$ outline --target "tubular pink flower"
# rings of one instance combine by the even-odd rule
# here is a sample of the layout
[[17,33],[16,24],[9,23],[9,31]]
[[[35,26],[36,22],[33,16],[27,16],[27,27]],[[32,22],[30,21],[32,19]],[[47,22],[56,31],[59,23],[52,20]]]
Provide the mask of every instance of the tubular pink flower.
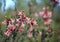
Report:
[[50,19],[46,19],[44,22],[45,26],[46,25],[50,24],[52,20]]
[[30,18],[26,17],[26,22],[28,23],[32,22],[30,20]]
[[2,24],[6,24],[7,22],[6,18],[5,20],[2,21]]
[[22,30],[21,27],[20,29],[19,27],[18,32],[20,32],[21,34]]
[[24,27],[26,25],[22,22],[21,26]]
[[11,32],[10,30],[7,31],[3,33],[7,36],[10,36]]
[[12,26],[11,29],[11,30],[15,30],[16,26]]
[[23,12],[21,10],[18,15],[21,16],[23,15]]

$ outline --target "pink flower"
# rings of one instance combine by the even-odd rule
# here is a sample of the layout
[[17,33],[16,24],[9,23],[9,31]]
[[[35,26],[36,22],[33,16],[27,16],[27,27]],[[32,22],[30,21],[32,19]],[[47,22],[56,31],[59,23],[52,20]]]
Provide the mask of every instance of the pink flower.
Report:
[[19,26],[20,24],[20,20],[18,19],[16,19],[16,24],[14,25]]
[[38,17],[38,15],[36,11],[34,15],[36,16],[34,17]]
[[32,37],[32,33],[30,31],[27,35],[29,38]]
[[16,26],[11,26],[11,30],[15,30]]
[[16,19],[16,22],[20,23],[20,19]]
[[44,12],[41,12],[40,14],[43,18],[47,18],[48,17],[46,12],[42,11]]
[[6,18],[5,20],[2,21],[2,24],[6,24],[7,22]]
[[21,24],[19,23],[14,24],[17,26],[18,26]]
[[36,21],[32,21],[31,24],[32,25],[37,25],[37,22]]
[[30,33],[33,29],[32,25],[30,24],[29,32],[30,30]]
[[7,36],[10,36],[11,32],[10,30],[7,31],[3,33]]
[[23,14],[23,12],[21,10],[18,15],[22,16]]
[[22,29],[20,28],[19,27],[18,32],[22,32]]
[[30,20],[30,18],[26,17],[26,22],[28,23],[32,22]]
[[30,21],[30,24],[33,25],[37,25],[37,22],[33,20],[35,19],[33,17]]
[[48,18],[48,16],[46,15],[41,16],[44,18]]
[[50,24],[52,20],[50,19],[46,19],[44,22],[45,26],[46,25]]
[[21,26],[24,27],[26,25],[22,22]]
[[13,25],[11,25],[6,32],[3,33],[7,36],[10,36],[12,30],[15,30],[16,27]]
[[52,12],[50,12],[48,11],[48,7],[44,7],[42,12],[40,12],[40,15],[44,18],[50,18],[52,16]]
[[39,31],[39,35],[42,35],[42,33],[43,32]]
[[38,25],[36,21],[33,21],[34,25]]
[[26,17],[26,22],[29,23],[31,24],[29,25],[37,25],[37,22],[33,20],[35,19],[34,18],[30,19],[31,18]]
[[8,28],[8,30],[15,30],[16,26],[12,25],[11,24]]
[[12,23],[13,22],[9,21],[8,25],[11,25]]
[[52,17],[52,12],[48,12],[48,17]]
[[49,32],[51,31],[50,28],[50,27],[45,28],[45,30]]
[[27,17],[26,18],[27,21],[31,19]]
[[9,28],[13,25],[9,23],[8,28]]
[[10,18],[10,19],[13,24],[15,20],[12,18]]

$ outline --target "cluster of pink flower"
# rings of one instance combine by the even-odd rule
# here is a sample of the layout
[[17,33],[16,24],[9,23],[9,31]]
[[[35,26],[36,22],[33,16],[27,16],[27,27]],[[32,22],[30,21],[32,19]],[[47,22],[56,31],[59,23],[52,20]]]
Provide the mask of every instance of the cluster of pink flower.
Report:
[[52,21],[51,18],[52,14],[53,13],[48,11],[49,7],[44,7],[42,12],[40,12],[40,14],[43,18],[44,20],[44,24],[48,27],[46,29],[50,28],[50,26],[49,26]]
[[13,25],[12,25],[6,30],[8,31],[4,32],[5,35],[10,36],[11,32],[14,30],[15,30],[16,27]]
[[[34,19],[33,17],[32,19],[26,16],[25,16],[23,11],[20,11],[16,16],[16,18],[12,18],[6,19],[3,20],[2,24],[5,24],[7,29],[7,31],[3,33],[7,36],[9,36],[13,33],[11,32],[16,30],[17,27],[18,29],[17,30],[18,32],[22,32],[24,30],[22,28],[26,26],[26,23],[30,24],[29,32],[31,32],[33,30],[33,26],[32,28],[33,25],[37,25],[37,23]],[[33,33],[29,33],[31,34]]]

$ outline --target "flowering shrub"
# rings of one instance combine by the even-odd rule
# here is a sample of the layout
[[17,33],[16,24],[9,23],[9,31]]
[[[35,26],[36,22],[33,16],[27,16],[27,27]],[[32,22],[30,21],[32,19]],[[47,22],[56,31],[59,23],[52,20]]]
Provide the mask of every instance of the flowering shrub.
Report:
[[[3,37],[4,41],[1,42],[4,42],[5,41],[5,42],[8,42],[8,40],[10,40],[11,42],[14,42],[15,41],[18,42],[20,40],[16,38],[21,38],[21,36],[26,36],[24,38],[31,38],[32,37],[35,38],[35,36],[34,35],[40,35],[41,36],[42,35],[42,32],[41,31],[38,31],[33,28],[34,24],[36,26],[38,25],[36,21],[34,18],[29,18],[29,17],[25,16],[24,12],[23,11],[20,11],[18,14],[16,14],[16,16],[14,16],[14,18],[11,17],[11,18],[7,18],[7,16],[5,16],[5,19],[2,21],[2,25],[5,25],[6,30],[5,31],[3,31],[3,34],[1,35]],[[10,37],[12,40],[10,40]],[[18,35],[20,35],[19,37]],[[2,30],[1,30],[2,33]],[[38,33],[36,34],[36,33]],[[29,26],[29,27],[28,27]],[[9,38],[9,39],[8,39]],[[17,40],[16,39],[17,39]]]
[[[52,12],[49,12],[48,10],[49,8],[48,7],[44,7],[42,12],[40,12],[40,14],[42,17],[44,21],[44,24],[46,28],[45,27],[46,33],[45,32],[46,37],[42,37],[45,38],[41,40],[43,41],[41,42],[45,42],[43,40],[45,40],[47,37],[47,40],[46,42],[49,41],[48,38],[50,38],[51,35],[52,37],[52,30],[51,32],[52,28],[51,29],[50,25],[52,21],[51,19],[52,15]],[[43,33],[43,35],[44,35],[44,34]]]
[[[14,14],[10,13],[10,14],[8,13],[12,10],[9,10],[6,12],[3,13],[5,14],[2,16],[0,14],[1,19],[0,17],[1,21],[0,19],[0,42],[60,42],[60,30],[59,32],[60,28],[60,20],[59,16],[60,18],[59,14],[54,13],[56,7],[56,5],[59,9],[58,4],[59,3],[58,0],[42,0],[40,3],[42,4],[38,4],[37,2],[36,6],[34,3],[36,3],[34,1],[36,1],[36,0],[33,0],[33,1],[32,3],[32,1],[32,0],[31,1],[31,2],[28,2],[28,7],[26,11],[25,12],[27,12],[28,17],[27,15],[26,17],[26,14],[24,12],[25,11],[18,11],[16,8],[16,7],[17,6],[18,10],[19,8],[19,7],[24,9],[26,7],[21,6],[23,7],[18,6],[18,4],[20,4],[18,0],[17,3],[15,1],[15,6],[16,4],[14,12]],[[44,6],[41,12],[40,9],[41,11],[40,7],[41,9],[44,4],[45,8]],[[10,18],[10,15],[14,15],[12,16]],[[9,15],[7,16],[6,16],[5,15]],[[25,2],[24,0],[23,2]],[[4,16],[5,16],[6,17],[3,17]]]

